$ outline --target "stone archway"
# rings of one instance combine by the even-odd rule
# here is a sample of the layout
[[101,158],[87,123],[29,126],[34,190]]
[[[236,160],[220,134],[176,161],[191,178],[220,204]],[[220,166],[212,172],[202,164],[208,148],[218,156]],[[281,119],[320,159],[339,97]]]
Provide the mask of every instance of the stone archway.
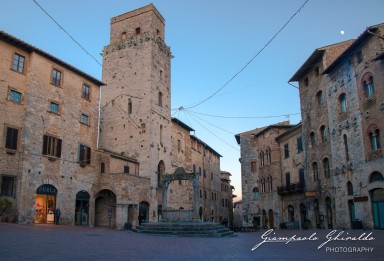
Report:
[[107,189],[103,189],[105,190],[102,190],[98,193],[97,194],[95,198],[95,226],[114,227],[116,226],[116,195],[111,191]]

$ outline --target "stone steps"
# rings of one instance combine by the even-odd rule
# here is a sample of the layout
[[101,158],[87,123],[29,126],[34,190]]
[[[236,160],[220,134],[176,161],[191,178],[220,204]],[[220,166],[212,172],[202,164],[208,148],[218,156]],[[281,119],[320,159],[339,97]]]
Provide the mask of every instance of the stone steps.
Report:
[[201,222],[160,222],[156,223],[144,223],[137,227],[136,230],[137,233],[149,234],[168,235],[172,235],[190,237],[224,237],[233,236],[234,232],[229,229],[225,227],[215,223]]

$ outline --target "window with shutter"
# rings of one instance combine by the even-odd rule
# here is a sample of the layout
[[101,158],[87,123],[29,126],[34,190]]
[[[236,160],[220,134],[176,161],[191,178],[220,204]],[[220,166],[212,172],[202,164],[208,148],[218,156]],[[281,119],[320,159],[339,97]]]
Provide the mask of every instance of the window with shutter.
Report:
[[6,141],[5,148],[8,149],[13,150],[17,150],[18,136],[18,132],[19,130],[15,128],[7,127],[6,128]]

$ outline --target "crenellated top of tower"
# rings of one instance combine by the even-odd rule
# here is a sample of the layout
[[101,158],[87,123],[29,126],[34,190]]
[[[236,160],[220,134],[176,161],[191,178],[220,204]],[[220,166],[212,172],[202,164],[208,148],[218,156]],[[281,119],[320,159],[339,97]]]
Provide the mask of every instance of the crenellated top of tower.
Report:
[[126,13],[120,15],[112,18],[110,23],[111,27],[110,39],[110,43],[114,43],[126,40],[126,39],[144,34],[151,36],[155,36],[159,37],[164,40],[164,36],[165,20],[152,3],[148,5]]

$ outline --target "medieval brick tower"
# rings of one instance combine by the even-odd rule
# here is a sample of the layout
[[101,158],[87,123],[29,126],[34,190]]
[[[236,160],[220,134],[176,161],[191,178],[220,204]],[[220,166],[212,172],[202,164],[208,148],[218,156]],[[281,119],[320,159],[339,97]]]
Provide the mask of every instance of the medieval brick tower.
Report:
[[[149,5],[115,17],[111,18],[110,44],[103,49],[103,81],[107,85],[102,87],[101,100],[100,148],[106,150],[135,159],[140,163],[139,173],[133,173],[128,169],[129,174],[138,175],[150,178],[151,202],[144,202],[149,204],[149,219],[153,221],[157,220],[157,208],[161,201],[161,195],[159,187],[162,174],[171,172],[171,123],[170,102],[171,98],[170,77],[170,61],[172,57],[170,49],[164,42],[164,19],[154,6]],[[127,172],[126,167],[123,172]]]

